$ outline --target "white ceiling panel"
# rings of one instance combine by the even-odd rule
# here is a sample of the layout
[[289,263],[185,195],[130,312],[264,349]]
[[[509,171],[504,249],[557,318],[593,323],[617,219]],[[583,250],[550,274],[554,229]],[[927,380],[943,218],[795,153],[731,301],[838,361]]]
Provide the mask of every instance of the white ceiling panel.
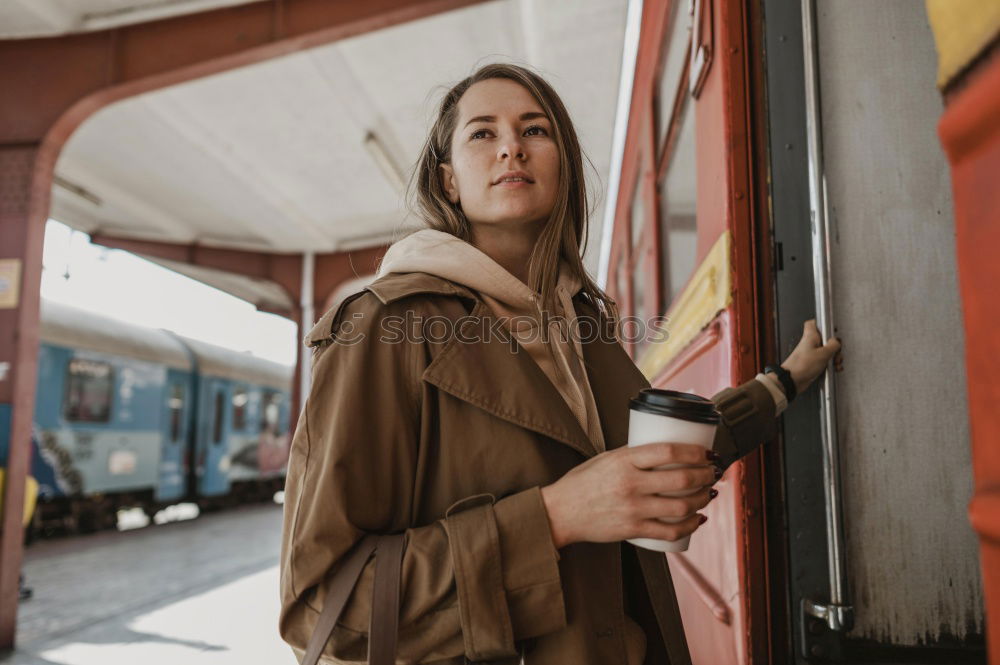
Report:
[[[408,177],[423,144],[436,107],[445,89],[487,62],[508,61],[532,66],[550,81],[563,98],[575,122],[585,150],[599,172],[600,187],[607,183],[627,0],[582,0],[570,3],[553,0],[499,0],[441,14],[124,100],[96,113],[68,140],[56,169],[67,185],[55,188],[53,216],[79,229],[116,235],[287,252],[326,251],[376,244],[403,225],[412,226],[398,185],[387,177],[363,139],[371,131],[398,170]],[[596,269],[601,209],[592,216],[588,266]]]

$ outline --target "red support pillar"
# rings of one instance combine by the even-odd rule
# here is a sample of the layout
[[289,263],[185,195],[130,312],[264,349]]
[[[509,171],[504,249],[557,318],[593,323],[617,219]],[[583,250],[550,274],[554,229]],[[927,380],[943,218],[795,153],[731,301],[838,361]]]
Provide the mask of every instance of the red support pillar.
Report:
[[2,522],[0,522],[0,648],[13,646],[18,598],[18,582],[23,551],[23,512],[26,475],[29,469],[30,441],[35,398],[39,333],[39,297],[44,229],[49,204],[50,186],[55,157],[42,150],[37,143],[0,145],[0,448],[6,448]]
[[994,49],[994,53],[965,75],[967,84],[948,98],[948,104],[939,125],[939,133],[950,163],[954,200],[959,281],[964,321],[968,404],[971,434],[974,495],[969,507],[970,522],[980,537],[980,557],[986,608],[986,635],[990,663],[1000,663],[1000,408],[1000,335],[997,328],[1000,321],[1000,297],[997,290],[1000,282],[1000,263],[996,258],[996,250],[1000,245],[1000,188],[997,183],[1000,172],[1000,51]]

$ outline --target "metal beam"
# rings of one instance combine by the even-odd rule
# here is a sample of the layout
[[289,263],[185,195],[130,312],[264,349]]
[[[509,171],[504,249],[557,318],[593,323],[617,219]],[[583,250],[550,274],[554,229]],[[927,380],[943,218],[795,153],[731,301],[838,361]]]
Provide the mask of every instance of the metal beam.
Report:
[[256,279],[270,280],[280,285],[295,303],[298,299],[300,276],[300,255],[283,255],[252,251],[207,246],[194,243],[187,244],[158,241],[132,239],[95,232],[90,238],[92,243],[111,248],[125,250],[139,255],[218,270]]
[[[254,279],[269,280],[284,289],[292,302],[300,302],[302,259],[300,254],[282,254],[207,246],[195,243],[188,244],[126,238],[102,233],[94,233],[90,238],[92,243],[111,248],[124,250],[143,256],[223,271]],[[313,275],[312,298],[314,308],[319,312],[329,295],[343,283],[358,276],[374,273],[377,262],[388,248],[385,244],[372,247],[339,252],[316,254]],[[292,319],[299,315],[294,312],[275,312]]]

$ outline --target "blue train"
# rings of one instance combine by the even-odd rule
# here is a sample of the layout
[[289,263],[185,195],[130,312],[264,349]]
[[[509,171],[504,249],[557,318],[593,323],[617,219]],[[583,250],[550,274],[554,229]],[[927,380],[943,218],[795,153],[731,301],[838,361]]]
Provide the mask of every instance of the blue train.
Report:
[[[31,470],[40,487],[34,525],[44,531],[87,531],[114,526],[119,508],[139,506],[149,514],[178,501],[197,501],[203,509],[244,501],[270,499],[283,485],[289,446],[290,393],[294,368],[180,336],[165,330],[140,327],[61,304],[43,300]],[[0,441],[0,455],[6,460],[6,446]]]

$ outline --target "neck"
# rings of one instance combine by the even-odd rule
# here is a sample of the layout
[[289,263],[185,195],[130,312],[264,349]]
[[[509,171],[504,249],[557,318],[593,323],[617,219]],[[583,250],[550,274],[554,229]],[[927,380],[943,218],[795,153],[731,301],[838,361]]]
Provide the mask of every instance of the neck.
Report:
[[472,225],[472,244],[486,254],[514,276],[527,285],[529,280],[528,267],[530,257],[543,227],[543,221],[530,223],[516,224],[486,224],[480,223]]

